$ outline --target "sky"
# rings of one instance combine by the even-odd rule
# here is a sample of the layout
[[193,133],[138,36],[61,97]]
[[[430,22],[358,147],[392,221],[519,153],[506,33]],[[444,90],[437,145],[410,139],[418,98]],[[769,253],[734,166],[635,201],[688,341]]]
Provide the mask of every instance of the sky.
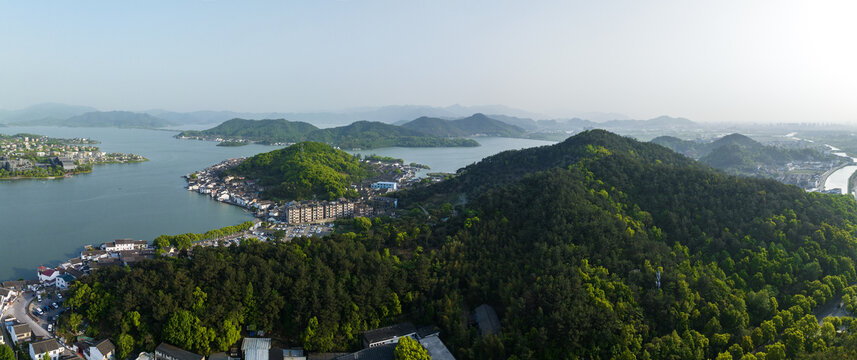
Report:
[[0,108],[15,109],[45,102],[92,106],[104,110],[226,110],[256,112],[334,111],[351,108],[391,105],[504,105],[554,117],[568,116],[583,112],[615,112],[635,118],[649,118],[665,114],[705,122],[812,122],[857,123],[857,20],[857,1],[601,1],[319,0],[311,1],[0,1]]

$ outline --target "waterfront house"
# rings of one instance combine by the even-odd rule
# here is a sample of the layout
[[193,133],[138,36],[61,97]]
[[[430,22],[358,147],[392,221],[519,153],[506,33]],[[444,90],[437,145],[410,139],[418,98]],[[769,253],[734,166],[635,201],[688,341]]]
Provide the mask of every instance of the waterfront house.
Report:
[[101,245],[100,248],[110,253],[113,253],[123,251],[140,250],[148,248],[148,242],[144,240],[122,239],[118,239],[111,242],[108,242]]
[[161,343],[155,350],[154,354],[155,356],[155,360],[205,360],[204,356],[196,354],[166,343]]
[[76,278],[68,273],[66,273],[61,275],[56,278],[56,285],[58,289],[63,290],[67,289],[74,280]]
[[38,278],[40,282],[46,286],[55,286],[56,278],[61,274],[57,270],[40,266],[38,269]]
[[59,360],[64,348],[60,344],[55,338],[52,338],[44,340],[35,342],[29,344],[29,352],[31,359],[42,359],[46,354],[52,360]]

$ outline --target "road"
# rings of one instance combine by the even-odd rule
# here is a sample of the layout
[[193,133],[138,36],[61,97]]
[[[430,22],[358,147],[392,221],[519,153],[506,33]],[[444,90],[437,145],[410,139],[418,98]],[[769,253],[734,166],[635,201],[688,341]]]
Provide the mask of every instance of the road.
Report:
[[842,295],[832,297],[834,298],[832,299],[818,308],[815,313],[820,325],[822,324],[824,318],[829,317],[835,317],[852,316],[846,311],[844,306],[840,307]]
[[29,325],[35,336],[40,337],[53,337],[46,329],[47,323],[40,323],[33,319],[28,313],[27,309],[28,305],[35,295],[32,291],[27,291],[22,294],[13,302],[11,307],[7,311],[7,315],[15,317],[18,321]]

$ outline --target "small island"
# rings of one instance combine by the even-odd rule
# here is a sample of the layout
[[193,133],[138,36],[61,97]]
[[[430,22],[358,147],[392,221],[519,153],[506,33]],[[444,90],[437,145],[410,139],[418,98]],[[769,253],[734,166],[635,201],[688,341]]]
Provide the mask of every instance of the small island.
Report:
[[113,153],[101,152],[99,148],[93,145],[99,142],[85,138],[63,139],[31,134],[24,134],[8,135],[0,134],[0,180],[37,178],[44,179],[56,179],[91,172],[93,165],[116,163],[131,163],[148,161],[144,157],[135,154]]

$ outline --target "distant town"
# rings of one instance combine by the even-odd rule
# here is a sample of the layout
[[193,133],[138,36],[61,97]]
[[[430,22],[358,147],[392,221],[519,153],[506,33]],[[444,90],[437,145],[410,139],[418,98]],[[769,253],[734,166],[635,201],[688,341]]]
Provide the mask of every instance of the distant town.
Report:
[[9,136],[0,134],[0,179],[47,178],[55,178],[90,172],[93,165],[113,163],[130,163],[148,161],[143,156],[134,154],[112,153],[101,152],[97,146],[93,146],[99,142],[84,138],[65,139],[51,138],[45,136],[28,134],[20,134]]

